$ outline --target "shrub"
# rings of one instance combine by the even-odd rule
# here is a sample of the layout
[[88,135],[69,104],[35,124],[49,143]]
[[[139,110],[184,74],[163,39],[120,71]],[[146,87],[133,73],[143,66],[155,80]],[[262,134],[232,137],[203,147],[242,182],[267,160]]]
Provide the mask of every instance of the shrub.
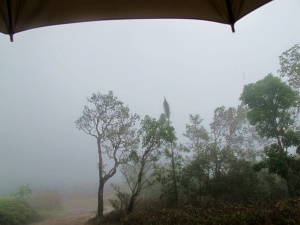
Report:
[[27,202],[13,199],[0,199],[0,225],[24,225],[37,220],[39,219],[39,217],[35,210],[31,208]]
[[24,201],[29,199],[32,194],[32,190],[29,186],[29,184],[25,185],[22,185],[17,188],[16,191],[11,194],[12,196],[13,197],[17,199],[18,200],[22,200]]
[[209,225],[213,224],[232,225],[254,225],[258,224],[263,225],[269,225],[284,224],[288,225],[296,224],[300,224],[300,200],[288,200],[286,201],[279,201],[267,204],[263,203],[252,202],[246,205],[236,204],[212,204],[206,208],[188,206],[175,209],[166,209],[150,208],[146,210],[138,210],[127,216],[123,219],[123,225],[137,225],[141,224],[146,225],[158,225],[162,224],[167,225]]

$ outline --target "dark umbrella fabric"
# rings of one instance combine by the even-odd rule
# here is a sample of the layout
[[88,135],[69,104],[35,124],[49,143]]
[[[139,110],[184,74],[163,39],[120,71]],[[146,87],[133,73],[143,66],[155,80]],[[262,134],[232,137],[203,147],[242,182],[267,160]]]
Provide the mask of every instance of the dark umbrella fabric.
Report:
[[112,20],[135,19],[191,19],[212,21],[231,25],[233,32],[235,22],[254,10],[273,0],[0,0],[0,31],[1,33],[10,35],[12,41],[13,34],[30,29],[47,26],[72,23],[89,21]]

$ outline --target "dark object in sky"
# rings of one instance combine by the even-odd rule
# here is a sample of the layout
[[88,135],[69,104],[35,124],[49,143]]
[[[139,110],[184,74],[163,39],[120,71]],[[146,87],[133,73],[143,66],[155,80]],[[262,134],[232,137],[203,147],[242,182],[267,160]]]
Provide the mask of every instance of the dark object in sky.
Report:
[[273,0],[0,0],[0,32],[6,34],[10,35],[11,41],[13,41],[13,34],[30,29],[46,26],[89,21],[110,20],[135,19],[191,19],[212,21],[231,25],[233,33],[235,22],[254,10]]

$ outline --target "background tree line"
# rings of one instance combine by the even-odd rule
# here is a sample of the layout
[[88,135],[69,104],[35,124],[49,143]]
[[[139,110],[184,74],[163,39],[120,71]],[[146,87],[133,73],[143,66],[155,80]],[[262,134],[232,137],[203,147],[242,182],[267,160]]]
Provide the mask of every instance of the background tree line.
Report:
[[227,108],[222,106],[215,109],[208,128],[203,127],[203,120],[199,114],[189,116],[189,120],[184,135],[187,141],[183,143],[179,142],[172,124],[170,107],[165,97],[163,104],[163,112],[159,118],[153,118],[148,115],[141,119],[138,115],[130,113],[129,107],[114,96],[112,91],[107,94],[98,93],[87,99],[90,105],[84,107],[83,114],[76,122],[77,128],[94,138],[96,143],[99,157],[99,182],[97,219],[99,223],[103,217],[103,194],[104,186],[111,177],[120,169],[127,187],[114,185],[118,199],[112,200],[114,207],[128,214],[135,210],[139,200],[147,196],[155,200],[159,198],[160,204],[166,207],[176,207],[184,205],[199,205],[203,206],[217,202],[224,202],[245,203],[251,201],[266,201],[298,196],[300,192],[300,130],[299,110],[300,104],[300,48],[299,43],[279,56],[280,62],[279,77],[269,74],[263,79],[251,84],[245,85],[240,97],[241,102],[240,106]]

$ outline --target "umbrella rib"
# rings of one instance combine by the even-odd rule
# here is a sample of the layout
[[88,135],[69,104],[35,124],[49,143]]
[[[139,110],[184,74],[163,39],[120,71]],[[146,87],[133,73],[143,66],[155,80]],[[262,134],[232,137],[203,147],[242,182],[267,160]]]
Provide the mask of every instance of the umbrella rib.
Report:
[[234,25],[235,23],[235,18],[234,18],[232,9],[230,0],[226,0],[227,9],[229,16],[229,20],[232,30],[233,34],[235,31]]
[[10,38],[10,41],[13,42],[13,32],[12,23],[11,8],[11,4],[10,0],[6,0],[7,4],[8,15],[9,19],[9,25],[8,30]]

